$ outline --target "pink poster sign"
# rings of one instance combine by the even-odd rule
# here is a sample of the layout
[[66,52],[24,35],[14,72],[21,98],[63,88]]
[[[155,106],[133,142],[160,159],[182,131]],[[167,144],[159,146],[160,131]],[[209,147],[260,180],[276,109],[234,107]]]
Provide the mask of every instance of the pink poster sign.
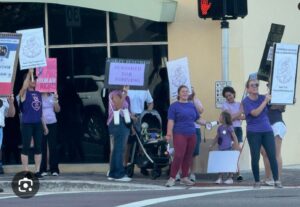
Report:
[[38,78],[36,84],[36,90],[42,92],[56,92],[57,90],[57,59],[55,58],[47,58],[47,66],[43,67],[40,67],[36,69],[36,74]]

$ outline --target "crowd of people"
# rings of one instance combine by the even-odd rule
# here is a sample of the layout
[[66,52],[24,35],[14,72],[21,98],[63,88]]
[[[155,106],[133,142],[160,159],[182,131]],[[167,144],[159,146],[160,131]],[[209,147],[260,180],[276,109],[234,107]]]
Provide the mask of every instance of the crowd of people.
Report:
[[[169,89],[165,83],[167,81],[166,70],[161,75],[161,82],[154,91],[155,100],[153,99],[149,90],[132,90],[127,86],[120,89],[110,90],[108,102],[108,115],[107,124],[109,132],[111,149],[109,169],[107,175],[109,180],[129,182],[131,178],[127,176],[126,167],[129,161],[132,139],[132,135],[141,135],[141,127],[139,121],[140,116],[143,111],[157,109],[162,117],[162,133],[167,141],[173,143],[175,153],[170,168],[170,176],[166,184],[167,187],[175,186],[177,178],[183,184],[189,186],[195,184],[196,180],[195,172],[196,164],[196,157],[200,154],[201,132],[201,125],[208,124],[202,117],[204,110],[202,103],[196,96],[194,89],[190,92],[188,86],[182,85],[178,88],[178,100],[171,104],[167,103],[170,99],[166,99],[162,105],[153,101],[169,97]],[[250,147],[252,172],[254,177],[254,187],[260,187],[261,182],[259,172],[259,164],[260,154],[263,155],[266,170],[264,183],[278,188],[282,187],[280,179],[282,168],[281,146],[286,130],[282,115],[285,110],[285,106],[269,105],[270,94],[260,95],[258,91],[259,84],[257,80],[248,80],[246,86],[247,96],[240,102],[236,101],[236,93],[233,87],[224,87],[222,94],[225,99],[219,119],[219,124],[216,135],[209,147],[211,151],[217,143],[219,151],[237,150],[241,151],[243,147],[243,139],[242,120],[246,120],[246,136]],[[61,112],[57,93],[41,93],[35,90],[36,78],[32,69],[24,77],[23,85],[19,93],[20,102],[22,143],[21,160],[24,171],[29,171],[28,158],[30,147],[34,145],[35,177],[41,178],[49,173],[54,176],[59,175],[57,144],[57,124],[56,113]],[[2,142],[4,122],[4,117],[11,117],[15,115],[14,96],[12,95],[7,98],[0,98],[0,149]],[[224,174],[220,173],[215,183],[233,184],[233,174],[228,172],[227,179],[223,181]],[[144,176],[149,174],[147,168],[141,167],[141,172]],[[243,177],[237,169],[237,180],[242,181]],[[0,173],[3,173],[2,162],[0,151]]]
[[[261,182],[259,174],[259,162],[260,154],[262,154],[265,162],[266,175],[263,183],[269,185],[273,185],[278,188],[282,187],[280,177],[282,169],[281,146],[282,140],[286,132],[286,128],[282,118],[282,114],[285,110],[285,106],[277,106],[269,105],[271,97],[269,94],[261,95],[258,92],[258,80],[249,80],[246,84],[246,88],[247,96],[240,102],[236,101],[236,93],[233,87],[228,86],[224,88],[222,94],[225,99],[219,119],[219,124],[215,138],[208,149],[213,150],[214,145],[218,144],[218,150],[222,151],[235,150],[242,151],[244,143],[243,138],[242,121],[246,120],[246,135],[250,147],[251,157],[251,165],[254,178],[254,188],[260,187]],[[206,121],[202,117],[204,108],[201,102],[195,95],[194,89],[190,92],[187,86],[183,85],[178,88],[178,95],[177,100],[168,107],[167,120],[165,136],[166,140],[173,143],[175,153],[174,153],[170,169],[170,176],[166,184],[167,187],[174,186],[179,178],[180,183],[188,186],[194,185],[196,180],[195,173],[195,157],[199,155],[199,150],[201,139],[201,134],[200,125],[206,125]],[[114,177],[110,173],[108,179],[112,180],[131,181],[125,173],[126,167],[126,162],[122,162],[126,146],[127,138],[123,137],[122,149],[115,149],[115,144],[112,151],[119,150],[119,164],[122,174],[118,177]],[[135,117],[136,113],[130,104],[135,99],[129,95],[126,103],[125,98],[128,92],[126,89],[118,91],[120,101],[129,109],[129,113],[132,113],[132,122],[136,123]],[[224,174],[220,173],[218,179],[214,182],[217,184],[233,184],[233,173],[228,173],[226,180],[223,180]],[[141,98],[139,103],[141,110],[145,102],[152,105],[153,99]],[[238,167],[236,178],[238,182],[244,179]],[[117,134],[113,130],[110,130],[111,137],[115,141]],[[121,109],[120,117],[124,116]],[[126,134],[127,135],[131,129],[129,127]],[[113,104],[113,97],[109,100]],[[111,167],[112,169],[113,160],[111,160]],[[114,90],[111,95],[117,92]],[[147,97],[152,94],[148,93]]]

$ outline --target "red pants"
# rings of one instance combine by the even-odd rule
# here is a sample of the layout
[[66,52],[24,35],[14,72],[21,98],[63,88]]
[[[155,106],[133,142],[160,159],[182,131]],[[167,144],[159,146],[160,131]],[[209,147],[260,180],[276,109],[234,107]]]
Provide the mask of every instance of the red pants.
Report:
[[193,154],[196,143],[196,134],[190,135],[173,134],[173,140],[175,153],[173,161],[171,167],[170,177],[174,178],[175,180],[176,175],[180,169],[181,167],[182,172],[182,176],[180,177],[188,177],[189,170],[192,164]]

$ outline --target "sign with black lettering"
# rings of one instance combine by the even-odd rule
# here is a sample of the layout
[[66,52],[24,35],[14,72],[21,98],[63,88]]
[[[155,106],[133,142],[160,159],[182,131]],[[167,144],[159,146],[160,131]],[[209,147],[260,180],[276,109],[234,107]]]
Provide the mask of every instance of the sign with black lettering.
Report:
[[298,57],[299,53],[299,45],[295,44],[275,44],[274,49],[274,55],[272,63],[271,83],[270,92],[272,96],[271,104],[277,104],[281,105],[294,104],[295,98],[296,85],[297,75]]

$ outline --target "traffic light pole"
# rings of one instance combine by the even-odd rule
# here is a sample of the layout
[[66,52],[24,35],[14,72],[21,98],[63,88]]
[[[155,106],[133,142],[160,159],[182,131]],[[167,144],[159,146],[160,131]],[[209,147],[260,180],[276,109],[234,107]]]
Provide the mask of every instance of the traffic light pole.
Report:
[[229,79],[229,22],[225,19],[224,18],[221,22],[222,36],[222,80],[224,81],[228,81]]

